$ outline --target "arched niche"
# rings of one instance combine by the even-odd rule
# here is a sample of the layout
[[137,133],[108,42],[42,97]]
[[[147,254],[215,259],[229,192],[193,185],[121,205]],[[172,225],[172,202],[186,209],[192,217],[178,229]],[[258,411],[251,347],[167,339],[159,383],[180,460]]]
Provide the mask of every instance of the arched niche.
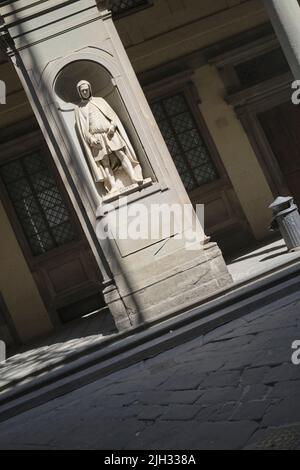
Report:
[[62,103],[69,104],[75,104],[80,100],[77,91],[76,86],[79,81],[84,79],[90,82],[95,96],[100,96],[106,99],[114,92],[114,87],[112,82],[112,78],[108,71],[102,66],[95,62],[84,60],[78,60],[67,65],[61,70],[56,79],[54,89],[56,95]]
[[[125,102],[120,93],[118,88],[114,83],[113,78],[106,68],[97,62],[82,59],[70,63],[63,67],[56,77],[54,84],[54,93],[60,109],[71,132],[73,138],[77,138],[75,130],[75,123],[74,106],[81,100],[78,95],[76,86],[79,81],[86,80],[90,82],[93,90],[93,95],[101,97],[105,99],[119,116],[126,130],[135,150],[142,167],[144,177],[155,179],[152,169],[147,158],[143,147],[126,107]],[[101,186],[96,188],[102,197],[104,192]]]

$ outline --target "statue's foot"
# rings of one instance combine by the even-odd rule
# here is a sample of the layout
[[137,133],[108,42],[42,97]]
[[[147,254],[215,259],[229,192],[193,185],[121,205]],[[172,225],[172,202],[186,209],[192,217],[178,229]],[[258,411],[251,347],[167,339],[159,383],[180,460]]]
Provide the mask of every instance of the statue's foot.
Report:
[[108,194],[112,194],[118,192],[118,188],[119,187],[115,186],[111,188]]
[[142,185],[144,181],[144,179],[142,178],[135,178],[133,182],[134,183],[139,184],[137,185]]

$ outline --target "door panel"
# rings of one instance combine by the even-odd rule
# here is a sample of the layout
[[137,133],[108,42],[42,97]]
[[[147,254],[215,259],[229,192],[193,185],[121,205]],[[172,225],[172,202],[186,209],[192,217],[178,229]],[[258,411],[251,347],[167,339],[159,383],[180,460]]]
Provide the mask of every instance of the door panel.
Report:
[[239,202],[234,190],[228,181],[221,180],[207,188],[202,188],[202,190],[190,195],[191,201],[195,207],[196,204],[204,204],[205,224],[205,231],[206,235],[210,236],[212,240],[218,243],[224,255],[226,255],[246,246],[253,241],[250,232],[248,224],[245,218]]
[[[53,317],[58,316],[61,321],[65,321],[60,314],[63,309],[82,301],[84,298],[87,303],[90,297],[98,294],[98,308],[103,307],[103,300],[100,291],[100,283],[101,275],[90,248],[83,239],[77,243],[67,246],[59,253],[54,253],[36,264],[33,274],[40,291]],[[82,315],[78,310],[77,317],[90,312],[82,311]]]
[[258,118],[279,166],[290,192],[294,197],[297,204],[300,206],[300,107],[295,105],[291,102],[287,102],[269,110],[259,114]]
[[[93,310],[102,308],[104,304],[100,291],[101,274],[74,210],[69,200],[67,193],[57,172],[47,148],[39,136],[35,145],[29,140],[28,148],[19,149],[17,143],[13,154],[5,159],[1,154],[0,169],[0,180],[1,198],[24,254],[54,325],[66,321],[66,317],[61,317],[60,313],[71,304],[76,315],[68,315],[69,319],[81,316],[80,309],[76,309],[76,302],[81,304],[86,300],[87,306],[92,298],[98,297],[98,304],[93,299],[92,306]],[[9,151],[14,148],[12,143]],[[85,311],[81,314],[90,313]]]

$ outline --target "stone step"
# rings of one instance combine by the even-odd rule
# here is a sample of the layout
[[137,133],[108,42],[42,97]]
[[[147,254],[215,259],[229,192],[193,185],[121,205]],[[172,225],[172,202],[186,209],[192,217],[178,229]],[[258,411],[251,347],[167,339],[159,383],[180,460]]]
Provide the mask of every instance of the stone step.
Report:
[[112,342],[110,338],[93,348],[89,348],[73,356],[72,360],[54,364],[49,363],[37,376],[29,374],[16,382],[14,378],[3,387],[0,394],[0,422],[55,398],[140,361],[156,355],[188,340],[200,337],[220,326],[242,317],[258,308],[266,313],[276,301],[276,308],[291,301],[294,293],[300,290],[300,265],[298,264],[250,283],[245,286],[239,286],[231,289],[211,300],[188,310],[182,308],[180,312],[175,307],[164,321],[152,322],[125,334],[121,334]]

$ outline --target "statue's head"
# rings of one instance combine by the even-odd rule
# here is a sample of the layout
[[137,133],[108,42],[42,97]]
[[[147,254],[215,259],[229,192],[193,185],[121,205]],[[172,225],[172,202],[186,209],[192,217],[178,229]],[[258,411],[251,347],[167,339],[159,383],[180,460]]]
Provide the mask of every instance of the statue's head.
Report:
[[78,94],[82,100],[89,100],[92,96],[92,90],[91,85],[88,81],[84,80],[81,80],[77,85]]

